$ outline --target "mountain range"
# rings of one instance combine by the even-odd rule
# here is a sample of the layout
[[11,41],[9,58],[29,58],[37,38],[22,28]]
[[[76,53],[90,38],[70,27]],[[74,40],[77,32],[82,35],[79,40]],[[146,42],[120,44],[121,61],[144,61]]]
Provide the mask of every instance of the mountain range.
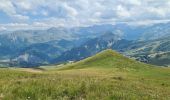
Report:
[[[54,27],[44,30],[23,30],[0,32],[0,66],[6,65],[10,66],[27,67],[34,67],[42,65],[59,63],[63,63],[71,61],[77,61],[93,55],[101,51],[109,48],[117,51],[127,56],[138,60],[144,62],[158,65],[169,66],[170,62],[169,63],[170,39],[170,23],[166,23],[162,24],[156,24],[149,26],[134,26],[126,24],[119,24],[113,25],[109,24],[103,25],[97,25],[86,27],[82,27],[66,28],[60,27],[56,28]],[[162,56],[166,63],[162,64],[157,62],[163,60],[157,56]]]

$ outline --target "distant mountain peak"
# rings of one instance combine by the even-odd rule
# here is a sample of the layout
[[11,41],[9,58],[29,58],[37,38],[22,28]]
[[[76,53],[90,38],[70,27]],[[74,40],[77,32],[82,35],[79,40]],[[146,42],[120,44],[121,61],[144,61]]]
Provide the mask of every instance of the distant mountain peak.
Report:
[[115,40],[113,41],[121,40],[121,39],[123,35],[122,34],[124,33],[119,30],[115,30],[114,32],[110,32],[106,33],[100,37],[101,40],[108,41],[113,40],[111,41]]
[[63,27],[52,27],[46,30],[49,31],[54,31],[63,30],[67,30],[67,28]]

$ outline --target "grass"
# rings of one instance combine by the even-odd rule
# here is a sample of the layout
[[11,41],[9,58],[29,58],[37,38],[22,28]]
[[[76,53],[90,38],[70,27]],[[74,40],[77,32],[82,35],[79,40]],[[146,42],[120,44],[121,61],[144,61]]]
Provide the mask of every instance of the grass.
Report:
[[[40,71],[31,71],[27,69],[20,69],[4,68],[0,69],[0,100],[60,100],[170,100],[170,69],[168,68],[152,67],[152,66],[130,60],[116,53],[109,51],[105,51],[93,57],[87,59],[65,67],[61,69],[56,68],[52,68]],[[119,62],[119,56],[124,61],[122,65],[118,66],[120,62],[114,63],[109,60],[116,59],[116,57]],[[110,59],[107,55],[110,55],[113,54]],[[129,63],[128,67],[122,67]],[[98,61],[104,61],[100,63]],[[143,66],[142,68],[139,66]]]
[[107,68],[109,69],[111,68],[128,69],[147,69],[153,66],[151,65],[146,64],[139,62],[138,62],[132,59],[127,58],[120,54],[109,49],[107,50],[105,50],[99,53],[94,56],[87,58],[76,63],[71,64],[60,68],[61,69],[74,69],[91,68],[105,68],[103,69]]

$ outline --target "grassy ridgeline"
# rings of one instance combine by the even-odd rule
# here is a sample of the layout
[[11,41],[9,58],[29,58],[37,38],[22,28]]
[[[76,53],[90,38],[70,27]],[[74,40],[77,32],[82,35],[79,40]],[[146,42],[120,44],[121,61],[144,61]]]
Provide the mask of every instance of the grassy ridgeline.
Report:
[[105,50],[99,53],[94,56],[90,57],[75,63],[71,64],[67,66],[61,67],[61,69],[76,69],[93,68],[97,68],[97,69],[101,68],[108,69],[112,68],[127,69],[125,68],[130,69],[147,69],[153,67],[153,66],[139,62],[136,61],[128,58],[110,49],[106,50]]
[[[84,99],[91,100],[114,100],[112,99],[121,100],[123,99],[128,100],[149,100],[153,99],[162,100],[170,100],[170,68],[163,68],[155,67],[134,61],[122,56],[119,54],[109,50],[108,50],[94,56],[71,65],[65,67],[59,70],[54,68],[46,71],[33,71],[26,69],[27,70],[21,69],[23,70],[17,69],[0,69],[0,99],[7,100],[64,100],[80,100]],[[71,70],[65,70],[69,68]]]

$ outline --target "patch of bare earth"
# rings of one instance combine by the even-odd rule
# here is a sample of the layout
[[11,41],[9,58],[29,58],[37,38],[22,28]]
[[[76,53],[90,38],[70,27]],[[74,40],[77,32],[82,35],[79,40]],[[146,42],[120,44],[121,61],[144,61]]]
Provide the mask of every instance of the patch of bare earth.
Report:
[[15,70],[23,71],[35,73],[42,73],[44,71],[40,69],[28,68],[16,68]]
[[4,96],[1,92],[0,96],[0,100],[2,100]]

